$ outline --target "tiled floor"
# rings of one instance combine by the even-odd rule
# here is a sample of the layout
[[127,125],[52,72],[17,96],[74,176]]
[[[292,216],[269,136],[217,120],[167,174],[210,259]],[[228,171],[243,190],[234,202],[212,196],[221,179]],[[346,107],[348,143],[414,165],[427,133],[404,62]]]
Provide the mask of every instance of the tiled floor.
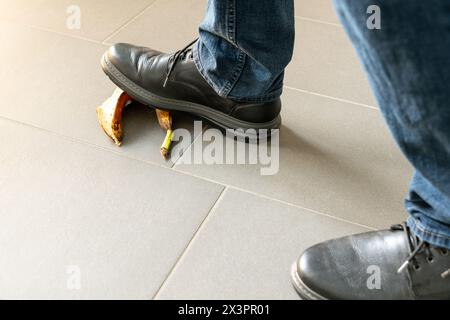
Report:
[[[287,71],[283,115],[284,121],[280,136],[280,171],[274,176],[261,176],[258,165],[183,165],[185,155],[164,162],[157,151],[164,135],[156,124],[154,112],[142,106],[130,107],[125,114],[125,138],[123,147],[117,148],[104,136],[97,123],[95,109],[114,89],[100,69],[98,60],[108,44],[121,41],[150,45],[165,50],[175,50],[194,38],[205,7],[205,0],[143,0],[128,2],[75,0],[81,9],[82,25],[80,31],[66,28],[67,9],[74,1],[39,0],[35,1],[0,0],[0,6],[9,8],[0,13],[1,68],[0,141],[0,298],[72,298],[203,299],[214,298],[297,299],[289,280],[289,266],[300,252],[314,243],[338,236],[388,226],[405,218],[402,202],[412,170],[394,144],[375,104],[362,69],[328,0],[296,0],[297,39],[294,59]],[[193,132],[193,117],[176,117],[176,126]],[[194,137],[182,146],[187,151],[204,142]],[[69,286],[75,266],[81,288]]]

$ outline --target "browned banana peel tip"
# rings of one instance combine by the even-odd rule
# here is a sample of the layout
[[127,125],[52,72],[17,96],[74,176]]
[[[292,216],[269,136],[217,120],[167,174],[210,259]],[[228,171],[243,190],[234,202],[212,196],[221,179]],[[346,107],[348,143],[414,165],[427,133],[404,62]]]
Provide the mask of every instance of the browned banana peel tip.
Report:
[[97,116],[99,121],[100,125],[106,134],[114,141],[117,146],[121,145],[123,137],[122,121],[122,117],[123,109],[133,100],[130,96],[119,88],[117,88],[114,92],[112,96],[107,99],[101,106],[96,109]]

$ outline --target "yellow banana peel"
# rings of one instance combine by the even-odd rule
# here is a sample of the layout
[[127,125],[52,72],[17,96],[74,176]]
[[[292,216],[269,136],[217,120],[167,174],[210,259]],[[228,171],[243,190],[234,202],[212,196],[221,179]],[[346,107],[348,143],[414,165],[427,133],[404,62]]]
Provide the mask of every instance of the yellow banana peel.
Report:
[[156,109],[156,113],[158,121],[159,124],[162,129],[166,131],[166,136],[160,149],[161,153],[161,155],[165,158],[169,157],[170,149],[171,145],[173,136],[172,125],[173,119],[172,121],[172,116],[169,112],[158,109]]
[[104,131],[115,143],[119,147],[122,143],[123,136],[122,119],[123,108],[131,102],[132,102],[132,98],[125,92],[118,88],[114,92],[112,96],[105,101],[101,106],[96,109],[97,116],[99,121],[100,125]]
[[[114,141],[117,146],[121,146],[123,138],[122,114],[124,109],[129,103],[133,102],[133,98],[121,89],[117,88],[114,92],[112,96],[107,99],[101,106],[96,109],[97,117],[101,127],[108,136]],[[159,125],[167,133],[160,149],[161,154],[166,159],[169,155],[173,136],[172,125],[172,116],[169,112],[158,109],[156,109],[156,113]]]
[[166,136],[160,150],[161,152],[161,154],[165,159],[168,158],[172,141],[173,136],[173,132],[170,128],[170,130],[167,130]]
[[165,131],[173,129],[172,128],[172,117],[170,113],[169,112],[158,109],[156,109],[156,113],[159,125],[160,125],[161,129],[165,130]]

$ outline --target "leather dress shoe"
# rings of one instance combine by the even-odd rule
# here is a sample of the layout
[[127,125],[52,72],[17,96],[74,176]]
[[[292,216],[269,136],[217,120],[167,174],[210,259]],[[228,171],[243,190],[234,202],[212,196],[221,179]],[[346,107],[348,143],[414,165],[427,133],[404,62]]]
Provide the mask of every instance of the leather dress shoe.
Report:
[[310,300],[344,299],[355,300],[365,300],[372,299],[383,300],[392,299],[401,300],[450,299],[450,250],[434,247],[414,236],[406,225],[395,225],[390,230],[364,233],[325,242],[307,249],[294,265],[292,271],[293,283],[295,288],[302,298]]
[[104,55],[101,62],[104,72],[115,84],[135,99],[150,106],[169,111],[181,111],[190,113],[203,118],[224,129],[265,129],[269,130],[279,128],[281,123],[280,113],[281,107],[281,102],[279,98],[273,101],[265,103],[246,103],[238,102],[219,96],[204,79],[195,66],[191,47],[194,43],[190,44],[183,49],[173,54],[167,54],[148,48],[135,46],[130,44],[119,43],[112,46]]

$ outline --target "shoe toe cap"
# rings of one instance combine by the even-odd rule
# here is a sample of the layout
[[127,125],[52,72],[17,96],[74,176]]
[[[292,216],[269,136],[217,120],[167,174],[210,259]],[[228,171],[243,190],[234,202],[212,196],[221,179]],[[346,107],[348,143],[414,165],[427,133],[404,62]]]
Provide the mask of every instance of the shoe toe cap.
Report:
[[335,298],[333,294],[334,288],[333,282],[331,278],[332,260],[327,254],[327,249],[323,244],[319,244],[308,249],[303,253],[297,261],[295,267],[296,275],[299,281],[296,286],[304,297],[314,297],[319,300],[322,297],[327,299],[331,299]]
[[107,62],[111,64],[118,70],[126,76],[132,79],[140,72],[143,67],[145,67],[149,60],[158,55],[162,53],[159,51],[144,47],[141,47],[126,43],[116,43],[109,48],[105,54],[104,58]]
[[106,56],[111,63],[118,64],[123,60],[129,58],[130,58],[131,54],[137,47],[134,46],[130,44],[124,43],[116,43],[110,47],[106,53]]
[[411,294],[406,273],[398,275],[397,271],[408,251],[403,233],[386,231],[379,231],[360,234],[333,240],[316,245],[306,250],[296,263],[296,275],[299,280],[296,286],[299,292],[313,293],[328,299],[361,299],[410,298]]
[[366,266],[359,253],[352,244],[353,237],[344,237],[346,238],[337,239],[319,244],[307,249],[297,261],[297,274],[305,290],[324,298],[329,299],[364,299],[367,293],[366,286],[366,281],[367,275],[366,270]]

